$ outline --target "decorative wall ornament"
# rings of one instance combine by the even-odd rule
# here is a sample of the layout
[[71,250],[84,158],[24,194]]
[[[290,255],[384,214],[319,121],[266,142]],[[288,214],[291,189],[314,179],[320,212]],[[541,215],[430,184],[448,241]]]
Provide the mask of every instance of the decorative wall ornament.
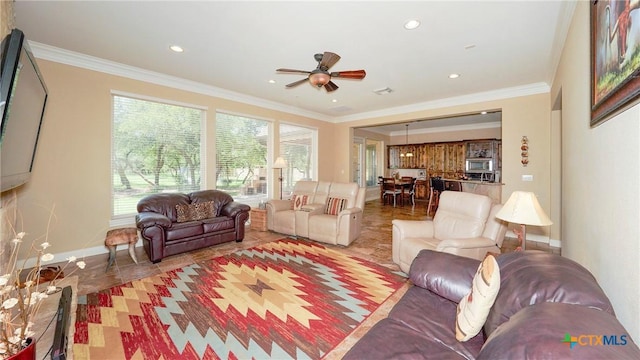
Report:
[[524,168],[525,167],[527,166],[529,161],[528,158],[528,140],[527,136],[522,136],[521,143],[521,162]]

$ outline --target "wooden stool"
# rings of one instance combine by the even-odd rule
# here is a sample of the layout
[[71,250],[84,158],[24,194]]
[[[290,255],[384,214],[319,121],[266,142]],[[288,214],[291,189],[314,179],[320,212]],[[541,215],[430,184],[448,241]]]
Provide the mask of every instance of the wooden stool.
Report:
[[108,264],[106,270],[107,271],[113,263],[115,259],[116,253],[116,249],[117,245],[124,244],[128,244],[129,255],[133,259],[136,264],[138,263],[135,253],[135,245],[138,240],[138,234],[136,228],[124,228],[120,229],[114,229],[107,232],[105,240],[105,244],[109,250],[109,257]]

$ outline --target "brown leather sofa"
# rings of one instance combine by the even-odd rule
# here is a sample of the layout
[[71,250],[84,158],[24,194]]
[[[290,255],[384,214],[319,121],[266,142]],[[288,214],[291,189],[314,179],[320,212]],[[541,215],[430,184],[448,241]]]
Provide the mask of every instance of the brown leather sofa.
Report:
[[231,241],[241,242],[244,238],[245,224],[249,216],[250,206],[235,202],[231,196],[224,192],[216,190],[203,190],[187,194],[179,193],[160,193],[147,196],[139,201],[137,208],[136,224],[141,234],[145,250],[152,262],[156,263],[168,256]]
[[611,303],[590,272],[574,261],[557,255],[535,251],[514,252],[500,255],[496,258],[500,271],[500,288],[483,328],[480,333],[466,342],[456,341],[455,329],[457,304],[469,291],[480,260],[431,250],[422,250],[411,265],[409,276],[414,285],[405,293],[386,318],[374,325],[349,351],[343,359],[347,360],[360,359],[562,359],[640,359],[640,350],[615,316]]

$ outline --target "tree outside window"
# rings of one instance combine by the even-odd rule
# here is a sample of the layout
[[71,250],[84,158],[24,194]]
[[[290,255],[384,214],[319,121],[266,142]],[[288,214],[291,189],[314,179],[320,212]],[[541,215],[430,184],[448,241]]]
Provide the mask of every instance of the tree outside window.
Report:
[[201,189],[201,126],[205,112],[201,109],[133,98],[114,94],[113,98],[112,159],[112,216],[117,217],[136,213],[136,205],[141,198],[152,193],[176,191],[189,192]]

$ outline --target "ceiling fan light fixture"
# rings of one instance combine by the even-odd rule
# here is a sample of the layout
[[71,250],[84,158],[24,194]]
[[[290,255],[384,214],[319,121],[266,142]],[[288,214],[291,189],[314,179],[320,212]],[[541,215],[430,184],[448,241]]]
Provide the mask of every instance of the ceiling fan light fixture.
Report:
[[321,87],[325,85],[331,80],[331,76],[328,74],[321,72],[316,72],[309,75],[309,80],[311,84],[317,87]]

